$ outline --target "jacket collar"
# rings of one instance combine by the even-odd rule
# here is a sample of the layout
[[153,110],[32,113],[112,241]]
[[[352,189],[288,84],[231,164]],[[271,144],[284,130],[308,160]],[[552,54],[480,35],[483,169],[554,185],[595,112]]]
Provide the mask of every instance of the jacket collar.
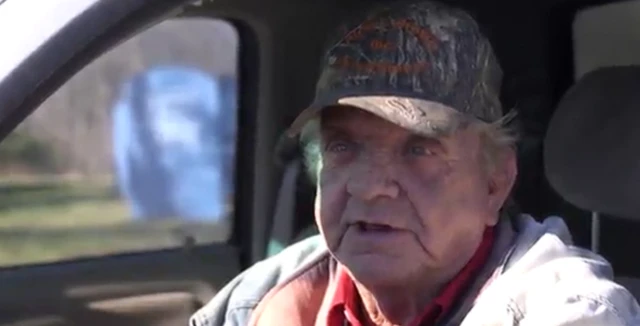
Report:
[[[322,308],[326,293],[335,276],[337,263],[325,249],[324,253],[303,266],[284,282],[270,290],[262,299],[256,307],[251,316],[248,326],[270,326],[274,325],[291,326],[323,325],[324,319],[317,317]],[[443,325],[457,325],[462,321],[471,308],[478,294],[492,282],[494,278],[502,274],[504,266],[510,253],[516,235],[511,218],[502,218],[496,228],[496,238],[493,248],[485,265],[477,275],[468,290],[461,295],[467,299],[460,301],[443,320]]]

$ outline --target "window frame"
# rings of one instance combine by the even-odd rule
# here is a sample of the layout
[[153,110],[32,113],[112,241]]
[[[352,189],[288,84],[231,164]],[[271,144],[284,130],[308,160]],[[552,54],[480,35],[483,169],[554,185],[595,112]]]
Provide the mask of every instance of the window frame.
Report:
[[[79,71],[112,48],[133,36],[144,31],[146,27],[180,14],[188,18],[222,18],[235,27],[239,39],[237,99],[238,128],[239,132],[236,151],[235,200],[232,234],[226,243],[214,243],[199,245],[195,247],[218,247],[223,244],[239,248],[241,265],[246,266],[260,258],[252,254],[254,236],[258,230],[253,227],[252,192],[254,177],[246,172],[253,170],[253,137],[257,103],[249,94],[257,93],[257,79],[255,75],[258,65],[257,41],[252,29],[241,21],[210,15],[196,7],[183,10],[190,0],[134,0],[120,1],[96,0],[69,0],[79,5],[91,4],[87,10],[61,24],[50,38],[34,35],[39,46],[32,51],[0,80],[0,103],[5,103],[0,109],[0,140],[5,137],[50,96]],[[1,271],[15,268],[66,263],[154,253],[184,251],[184,247],[133,253],[125,253],[40,264],[0,267]],[[24,25],[38,28],[36,23],[24,18]],[[0,35],[10,35],[9,31],[4,27],[0,22]],[[247,74],[256,79],[253,83],[248,82]],[[15,44],[7,44],[7,49],[15,48]],[[22,5],[29,6],[26,0]]]

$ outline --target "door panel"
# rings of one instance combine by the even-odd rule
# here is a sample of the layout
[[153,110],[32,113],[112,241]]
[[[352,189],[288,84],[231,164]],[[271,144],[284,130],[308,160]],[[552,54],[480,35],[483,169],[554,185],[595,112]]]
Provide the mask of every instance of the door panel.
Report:
[[[17,322],[56,322],[63,320],[70,325],[93,325],[118,321],[117,325],[184,325],[190,314],[211,298],[220,287],[237,274],[240,269],[237,251],[223,245],[189,250],[171,250],[160,252],[116,256],[65,263],[12,269],[0,272],[0,282],[4,284],[0,299],[0,325],[12,325]],[[183,320],[177,324],[165,324],[171,320]]]

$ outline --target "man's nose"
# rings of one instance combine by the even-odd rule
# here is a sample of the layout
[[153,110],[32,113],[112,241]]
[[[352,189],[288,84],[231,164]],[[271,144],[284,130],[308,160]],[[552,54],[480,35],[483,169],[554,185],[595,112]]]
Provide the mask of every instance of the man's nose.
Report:
[[377,164],[369,163],[354,168],[347,185],[347,190],[350,195],[357,197],[363,200],[372,200],[382,196],[393,198],[397,198],[400,192],[400,188],[396,180],[390,167]]

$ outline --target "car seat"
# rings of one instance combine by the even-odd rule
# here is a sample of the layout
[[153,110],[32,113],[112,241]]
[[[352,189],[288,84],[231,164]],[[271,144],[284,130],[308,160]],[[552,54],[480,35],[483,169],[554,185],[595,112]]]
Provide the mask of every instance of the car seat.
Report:
[[[633,292],[636,297],[640,299],[640,279],[632,243],[637,236],[635,232],[640,216],[640,185],[640,93],[640,66],[602,68],[583,76],[563,97],[550,122],[544,142],[544,162],[547,179],[556,192],[566,200],[577,207],[592,212],[592,250],[600,253],[611,261],[617,274],[622,270],[625,277],[617,277],[617,281]],[[610,228],[611,232],[601,232],[604,221],[610,224],[617,224],[618,228]]]

